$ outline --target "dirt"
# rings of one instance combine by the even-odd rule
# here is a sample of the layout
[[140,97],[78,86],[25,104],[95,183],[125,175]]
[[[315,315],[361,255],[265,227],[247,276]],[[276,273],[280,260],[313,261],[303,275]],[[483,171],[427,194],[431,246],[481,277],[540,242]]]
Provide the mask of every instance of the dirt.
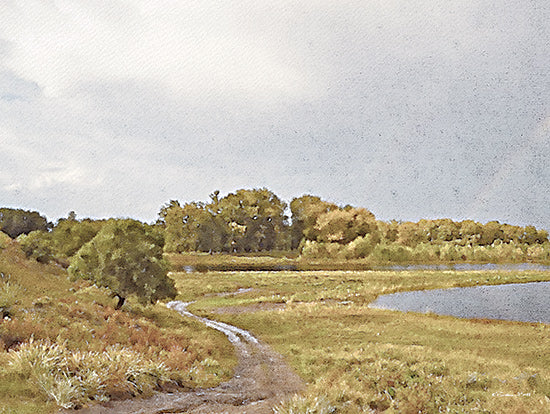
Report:
[[[273,407],[277,404],[304,389],[304,384],[285,362],[282,357],[266,345],[262,343],[249,332],[227,324],[196,316],[186,310],[189,303],[175,301],[168,303],[168,306],[183,315],[197,319],[208,326],[223,332],[235,348],[238,358],[238,362],[233,379],[214,388],[183,391],[168,393],[158,393],[149,399],[133,399],[122,401],[114,401],[84,409],[78,410],[78,414],[116,414],[205,413],[237,413],[260,414],[273,413]],[[60,413],[75,413],[75,411],[65,410]]]

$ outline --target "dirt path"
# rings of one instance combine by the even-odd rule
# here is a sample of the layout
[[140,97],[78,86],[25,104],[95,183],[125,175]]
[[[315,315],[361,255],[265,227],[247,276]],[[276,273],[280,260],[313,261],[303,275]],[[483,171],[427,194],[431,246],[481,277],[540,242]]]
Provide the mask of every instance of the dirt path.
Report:
[[136,399],[121,401],[114,401],[78,411],[79,414],[131,414],[190,413],[238,413],[261,414],[273,413],[272,407],[284,399],[300,391],[304,386],[302,381],[288,366],[283,359],[266,345],[261,343],[249,332],[227,324],[196,316],[187,310],[188,303],[174,301],[166,305],[185,316],[197,319],[206,325],[225,334],[236,349],[238,362],[233,379],[216,387],[208,389],[198,389],[173,393],[159,393],[148,399]]

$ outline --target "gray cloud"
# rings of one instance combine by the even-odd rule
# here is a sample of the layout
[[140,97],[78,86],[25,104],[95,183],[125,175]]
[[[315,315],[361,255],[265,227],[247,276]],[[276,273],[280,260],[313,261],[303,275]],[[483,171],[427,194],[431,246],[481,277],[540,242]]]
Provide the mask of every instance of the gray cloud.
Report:
[[152,8],[148,1],[114,2],[107,8],[81,1],[61,8],[48,1],[34,7],[24,1],[9,0],[0,5],[0,142],[3,159],[0,178],[1,204],[34,208],[56,218],[72,209],[85,216],[132,216],[152,221],[161,205],[170,199],[205,200],[215,188],[227,192],[244,187],[266,186],[287,200],[309,192],[337,202],[367,206],[381,219],[416,219],[428,217],[491,219],[550,228],[549,132],[550,106],[550,7],[543,1],[506,0],[495,7],[494,2],[480,0],[455,3],[429,0],[411,3],[394,1],[294,2],[191,2]]

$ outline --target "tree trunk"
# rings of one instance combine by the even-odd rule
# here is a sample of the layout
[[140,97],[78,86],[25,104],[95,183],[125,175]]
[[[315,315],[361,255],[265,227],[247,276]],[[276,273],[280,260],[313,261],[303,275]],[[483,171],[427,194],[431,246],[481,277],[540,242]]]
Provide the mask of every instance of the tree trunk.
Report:
[[121,308],[125,302],[125,298],[120,296],[121,295],[116,295],[114,296],[118,298],[118,302],[116,306],[115,305],[115,310],[117,310],[121,309]]

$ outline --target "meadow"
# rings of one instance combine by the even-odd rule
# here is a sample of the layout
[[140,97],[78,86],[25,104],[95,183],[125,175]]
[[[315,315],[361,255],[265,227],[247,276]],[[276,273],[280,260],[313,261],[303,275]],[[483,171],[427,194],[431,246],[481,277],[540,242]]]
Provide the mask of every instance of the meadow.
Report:
[[86,280],[71,281],[65,270],[55,264],[42,264],[26,258],[15,242],[5,239],[0,250],[0,344],[0,413],[18,413],[55,412],[61,407],[76,408],[109,400],[149,396],[156,390],[171,390],[183,387],[212,386],[230,378],[237,359],[233,351],[227,344],[225,336],[195,321],[184,318],[160,304],[144,307],[131,298],[122,310],[114,310],[116,301],[107,289],[96,287]]
[[[276,413],[318,412],[357,413],[361,412],[416,413],[454,412],[519,413],[550,412],[550,325],[480,319],[469,320],[431,314],[404,313],[368,308],[368,304],[380,294],[409,290],[550,280],[550,272],[540,271],[310,271],[306,272],[231,272],[173,273],[181,301],[197,300],[190,308],[193,312],[232,324],[251,331],[286,357],[294,369],[308,384],[306,392],[276,408]],[[233,295],[224,295],[225,292],[239,292]]]

